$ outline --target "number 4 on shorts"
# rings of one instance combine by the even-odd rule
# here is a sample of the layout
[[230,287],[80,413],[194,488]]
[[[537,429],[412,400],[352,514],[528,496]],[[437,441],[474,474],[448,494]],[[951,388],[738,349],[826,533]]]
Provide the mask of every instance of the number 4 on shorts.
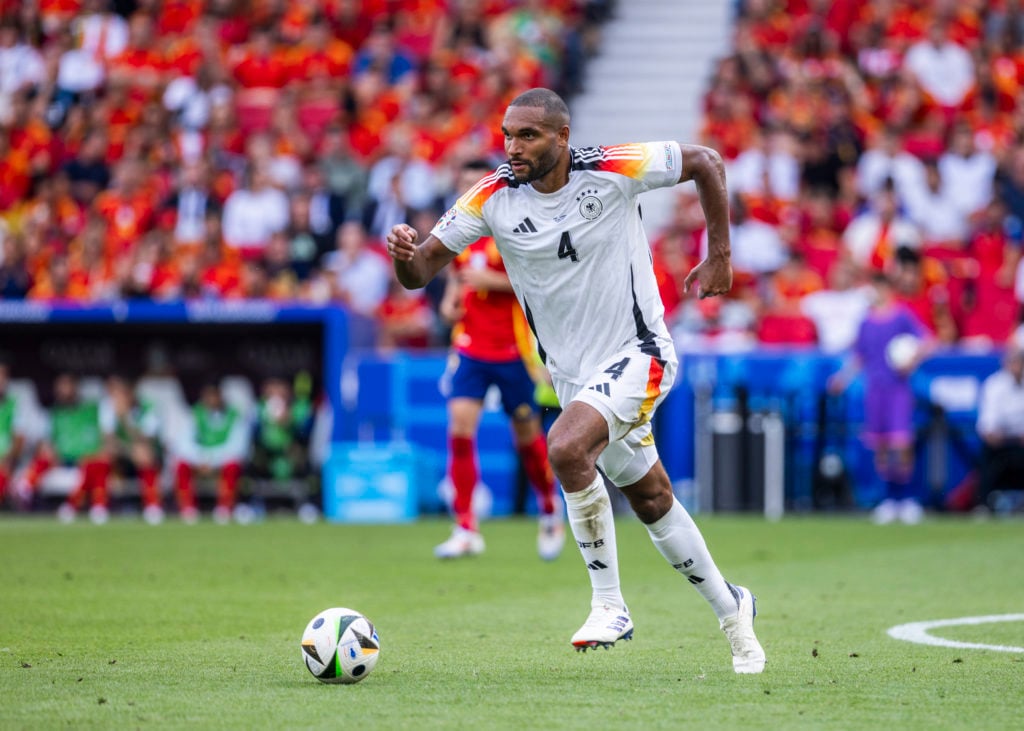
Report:
[[630,357],[626,357],[621,360],[613,364],[603,372],[609,374],[612,380],[617,380],[622,376],[624,371],[630,360]]

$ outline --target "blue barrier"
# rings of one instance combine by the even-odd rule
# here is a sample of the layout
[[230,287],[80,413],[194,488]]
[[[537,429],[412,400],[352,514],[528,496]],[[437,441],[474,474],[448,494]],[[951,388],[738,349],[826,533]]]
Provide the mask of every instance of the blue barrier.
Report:
[[[679,380],[655,416],[656,435],[664,466],[674,482],[694,480],[696,458],[694,441],[695,395],[700,389],[710,393],[715,408],[727,408],[735,403],[738,388],[744,388],[750,410],[774,410],[783,416],[787,431],[787,498],[791,508],[808,508],[811,504],[811,485],[818,445],[818,403],[829,376],[840,367],[840,359],[812,349],[778,349],[738,354],[683,354]],[[380,355],[361,353],[352,356],[360,387],[351,415],[355,430],[383,439],[400,438],[425,449],[443,460],[447,452],[445,403],[437,385],[445,369],[445,353]],[[999,353],[979,354],[948,351],[933,355],[914,374],[912,384],[919,399],[916,417],[920,435],[917,480],[925,497],[937,502],[971,470],[971,452],[977,448],[973,408],[945,411],[943,415],[949,438],[957,443],[944,445],[942,455],[935,451],[943,446],[928,438],[936,418],[930,408],[934,401],[936,384],[950,378],[972,378],[976,386],[999,366]],[[511,513],[521,481],[506,418],[500,411],[485,412],[478,440],[482,478],[494,491],[494,515]],[[857,504],[868,506],[877,499],[879,486],[873,484],[870,456],[858,437],[863,418],[863,381],[854,380],[838,407],[845,434],[838,452],[852,473]],[[939,484],[934,473],[936,460],[945,463]]]
[[436,485],[441,475],[441,469],[434,455],[405,443],[392,443],[377,445],[362,443],[337,443],[332,445],[329,456],[324,466],[322,491],[324,516],[330,521],[354,523],[383,523],[406,522],[416,519],[423,508],[430,509],[436,499]]

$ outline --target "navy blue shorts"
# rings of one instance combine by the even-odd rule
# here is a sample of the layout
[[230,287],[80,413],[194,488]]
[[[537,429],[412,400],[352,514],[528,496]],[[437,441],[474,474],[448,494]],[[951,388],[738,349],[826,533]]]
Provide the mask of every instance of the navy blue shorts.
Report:
[[495,385],[500,391],[504,412],[513,418],[525,419],[537,412],[534,397],[534,384],[523,362],[519,360],[508,362],[488,362],[479,360],[460,354],[457,368],[451,378],[451,390],[448,398],[468,398],[482,401],[490,386]]

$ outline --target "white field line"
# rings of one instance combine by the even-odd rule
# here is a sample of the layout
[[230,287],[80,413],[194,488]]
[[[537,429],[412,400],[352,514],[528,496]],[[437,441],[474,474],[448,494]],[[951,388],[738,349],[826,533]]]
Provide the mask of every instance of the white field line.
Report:
[[1002,622],[1024,621],[1024,614],[1006,614],[968,617],[908,623],[892,627],[887,632],[892,638],[921,644],[954,648],[987,650],[1016,653],[1024,653],[1024,647],[965,642],[951,640],[931,635],[930,630],[943,627],[974,625]]

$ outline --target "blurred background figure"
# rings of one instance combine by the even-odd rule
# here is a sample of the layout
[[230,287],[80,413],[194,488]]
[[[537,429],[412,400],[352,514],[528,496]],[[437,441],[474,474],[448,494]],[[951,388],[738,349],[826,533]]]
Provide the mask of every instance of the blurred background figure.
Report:
[[[160,425],[156,409],[149,403],[138,398],[128,380],[119,376],[112,376],[107,381],[107,391],[99,406],[99,420],[104,442],[100,455],[86,466],[83,481],[60,508],[63,514],[71,514],[79,508],[88,491],[109,496],[112,473],[122,480],[138,477],[144,521],[152,525],[161,523],[164,517],[159,482],[159,445],[158,436]],[[110,501],[108,496],[102,502]]]
[[982,448],[978,501],[980,505],[999,510],[1005,508],[1004,501],[994,499],[1003,491],[1016,491],[1019,503],[1024,484],[1024,339],[1017,335],[1008,342],[1001,369],[987,378],[982,385],[978,412],[977,429],[983,443]]
[[209,382],[202,386],[199,399],[192,408],[190,416],[175,447],[175,487],[181,519],[188,523],[197,522],[199,515],[195,477],[217,480],[216,503],[213,512],[213,520],[220,524],[229,523],[236,500],[238,485],[244,463],[251,448],[251,428],[245,417],[235,406],[227,404],[217,383]]
[[295,389],[284,378],[271,378],[264,381],[260,389],[261,395],[257,408],[251,458],[249,464],[253,477],[286,481],[309,478],[311,466],[308,449],[313,425],[314,407],[311,398],[308,374],[298,374]]
[[58,518],[65,522],[72,520],[87,498],[90,502],[89,519],[98,524],[107,522],[109,515],[108,495],[105,481],[106,461],[102,454],[103,442],[99,419],[99,406],[96,401],[80,396],[78,378],[68,372],[57,376],[54,382],[52,404],[48,411],[44,437],[37,446],[34,457],[25,474],[21,492],[31,495],[37,494],[41,482],[53,467],[78,468],[80,475],[70,495],[75,497],[75,503],[64,503],[58,511]]
[[[861,324],[851,357],[844,368],[830,380],[829,389],[833,394],[843,393],[857,371],[863,370],[865,406],[864,441],[873,454],[875,474],[884,487],[884,497],[874,510],[873,519],[877,524],[886,524],[898,520],[908,524],[918,523],[924,515],[917,490],[913,482],[914,460],[914,396],[909,383],[909,375],[927,352],[927,331],[909,309],[896,300],[891,281],[887,275],[880,273],[873,276],[873,299],[871,307]],[[920,343],[908,358],[893,358],[892,341],[909,334]]]
[[19,404],[19,400],[10,391],[10,369],[6,363],[0,362],[0,508],[4,504],[13,475],[20,463],[26,443],[26,421],[27,411],[24,404]]

